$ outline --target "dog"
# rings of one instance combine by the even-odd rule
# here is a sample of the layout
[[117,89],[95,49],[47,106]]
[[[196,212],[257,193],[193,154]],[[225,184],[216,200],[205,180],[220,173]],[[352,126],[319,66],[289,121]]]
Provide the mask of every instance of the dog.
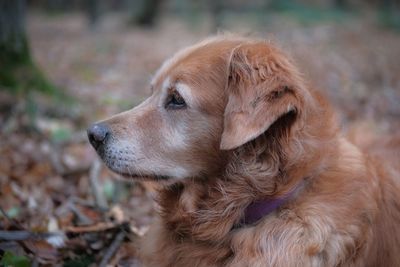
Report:
[[212,37],[179,52],[164,63],[154,76],[151,83],[152,95],[137,107],[95,124],[88,129],[88,138],[107,166],[113,171],[127,178],[157,181],[162,184],[157,195],[159,215],[138,248],[141,259],[146,266],[174,267],[179,266],[207,267],[218,266],[240,267],[273,266],[338,266],[381,267],[400,266],[400,139],[392,139],[370,153],[349,141],[341,131],[334,110],[324,97],[308,83],[290,58],[278,48],[267,41],[228,35]]

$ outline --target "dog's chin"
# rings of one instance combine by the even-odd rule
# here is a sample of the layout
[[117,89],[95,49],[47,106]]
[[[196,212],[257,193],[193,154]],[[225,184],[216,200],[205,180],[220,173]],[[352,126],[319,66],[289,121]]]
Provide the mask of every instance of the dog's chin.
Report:
[[122,171],[118,169],[113,166],[108,166],[110,165],[106,164],[109,169],[113,172],[117,174],[118,176],[119,177],[126,181],[126,180],[131,181],[145,181],[158,182],[162,184],[169,184],[174,183],[180,180],[182,180],[175,177],[167,176],[169,175],[156,174],[140,173],[140,174],[133,172],[128,172]]

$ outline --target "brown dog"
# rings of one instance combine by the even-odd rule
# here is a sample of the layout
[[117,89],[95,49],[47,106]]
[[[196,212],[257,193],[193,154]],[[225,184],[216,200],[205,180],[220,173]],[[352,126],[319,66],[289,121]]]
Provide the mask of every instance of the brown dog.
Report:
[[228,36],[218,36],[183,50],[164,63],[151,82],[152,96],[135,108],[92,126],[88,131],[90,141],[109,168],[129,178],[145,177],[149,179],[169,182],[159,191],[160,216],[139,248],[146,266],[238,266],[300,266],[400,266],[400,203],[399,150],[400,140],[391,140],[391,148],[380,146],[387,160],[378,161],[375,156],[368,156],[344,138],[340,132],[334,112],[324,99],[307,85],[293,64],[281,51],[264,41]]

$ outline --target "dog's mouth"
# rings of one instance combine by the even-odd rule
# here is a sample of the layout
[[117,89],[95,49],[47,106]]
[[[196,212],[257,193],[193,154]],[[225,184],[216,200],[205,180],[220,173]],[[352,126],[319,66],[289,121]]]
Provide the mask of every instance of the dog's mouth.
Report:
[[171,180],[174,178],[169,176],[165,175],[150,173],[138,173],[129,171],[125,171],[121,170],[110,164],[107,164],[107,162],[105,162],[107,167],[112,171],[126,179],[133,180],[155,181],[164,181]]
[[124,178],[127,179],[131,180],[131,179],[135,180],[148,181],[169,181],[175,179],[172,177],[164,175],[152,174],[136,174],[121,172],[116,171],[110,168],[112,171],[118,174]]
[[121,153],[121,150],[116,150],[109,146],[105,145],[95,148],[98,155],[102,160],[105,165],[113,172],[121,176],[125,180],[153,181],[158,182],[168,181],[169,182],[173,181],[177,178],[171,176],[152,172],[139,170],[134,167],[134,162],[143,159],[130,156],[125,153]]

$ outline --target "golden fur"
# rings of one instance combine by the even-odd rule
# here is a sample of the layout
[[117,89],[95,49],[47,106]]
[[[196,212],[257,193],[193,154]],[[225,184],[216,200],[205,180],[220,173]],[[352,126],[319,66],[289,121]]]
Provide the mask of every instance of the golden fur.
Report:
[[[177,267],[182,266],[204,267],[221,266],[237,267],[276,266],[288,267],[297,266],[400,266],[400,199],[399,154],[400,140],[387,140],[385,144],[374,146],[372,155],[348,141],[339,129],[335,114],[328,102],[307,84],[295,66],[285,54],[268,42],[229,36],[213,37],[179,53],[163,65],[152,81],[153,95],[145,103],[134,109],[104,121],[112,129],[112,137],[102,157],[111,169],[127,176],[145,176],[151,179],[168,179],[169,183],[160,188],[157,200],[160,207],[160,214],[150,231],[138,248],[145,266]],[[254,201],[268,197],[278,197],[299,185],[301,189],[294,198],[255,224],[235,227],[240,221],[247,206]],[[165,110],[164,100],[176,87],[187,102],[187,108],[178,110]],[[116,162],[111,159],[120,154],[125,155]],[[391,165],[384,157],[391,158]]]

